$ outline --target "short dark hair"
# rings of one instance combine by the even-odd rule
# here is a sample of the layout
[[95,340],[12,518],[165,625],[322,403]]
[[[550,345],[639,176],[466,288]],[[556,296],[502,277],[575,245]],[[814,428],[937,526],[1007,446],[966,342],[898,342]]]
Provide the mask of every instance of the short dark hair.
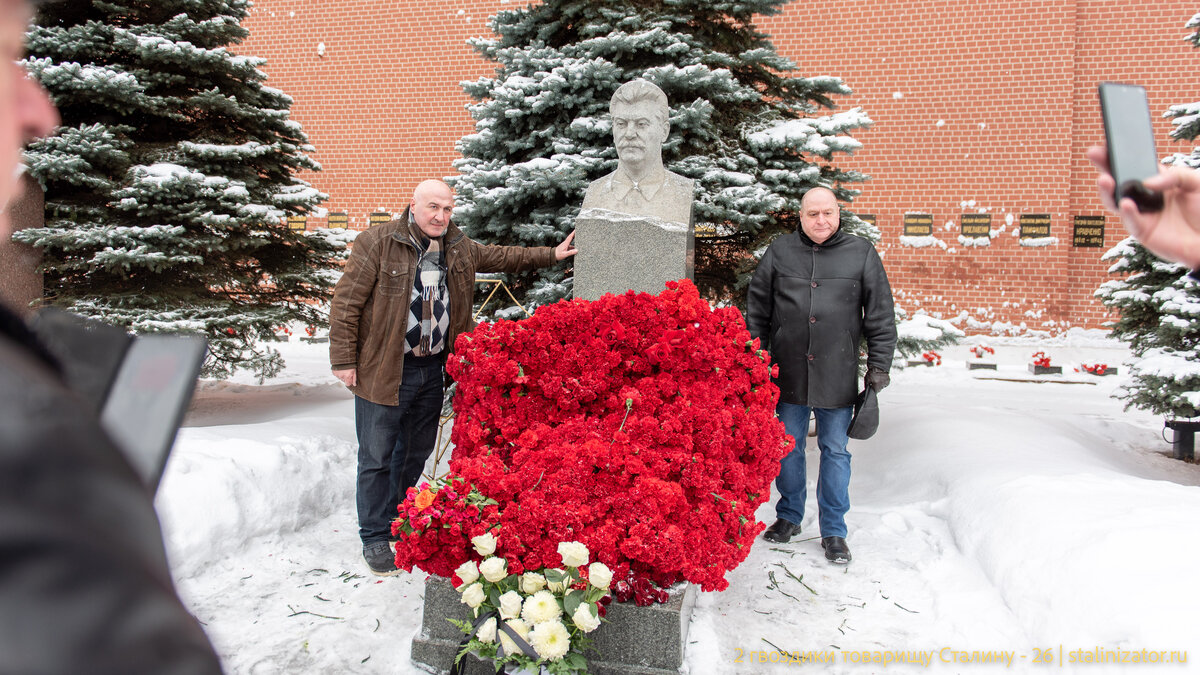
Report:
[[642,78],[638,78],[621,85],[614,93],[610,100],[610,111],[616,103],[630,105],[643,101],[649,101],[656,104],[655,116],[660,123],[669,123],[669,104],[665,93],[656,85]]

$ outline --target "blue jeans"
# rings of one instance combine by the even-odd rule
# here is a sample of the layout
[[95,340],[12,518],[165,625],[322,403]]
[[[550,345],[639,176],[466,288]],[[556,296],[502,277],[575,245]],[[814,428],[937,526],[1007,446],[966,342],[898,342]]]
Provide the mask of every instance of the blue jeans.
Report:
[[377,404],[355,396],[355,418],[358,443],[357,507],[361,539],[364,545],[391,539],[391,523],[397,516],[397,505],[404,497],[408,487],[415,486],[419,480],[426,461],[435,447],[443,396],[443,372],[440,358],[415,359],[409,356],[405,359],[397,406]]
[[815,412],[820,453],[819,475],[817,485],[817,500],[820,533],[822,537],[845,537],[847,533],[844,517],[849,508],[848,490],[851,471],[851,456],[847,449],[848,439],[847,431],[853,415],[853,407],[835,408],[817,408],[781,402],[777,406],[777,416],[784,424],[787,433],[795,438],[795,446],[782,461],[776,483],[780,496],[776,510],[777,516],[794,524],[801,524],[804,514],[807,486],[805,450],[810,412]]

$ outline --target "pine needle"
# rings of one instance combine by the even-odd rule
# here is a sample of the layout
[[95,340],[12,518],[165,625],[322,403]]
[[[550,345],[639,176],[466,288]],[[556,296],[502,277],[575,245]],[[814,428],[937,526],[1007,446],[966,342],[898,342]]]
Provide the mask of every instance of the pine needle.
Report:
[[787,597],[801,603],[800,599],[792,595],[781,589],[773,571],[768,571],[768,576],[771,582],[768,587],[770,590],[774,590]]
[[334,620],[344,620],[344,618],[319,614],[305,610],[295,610],[291,605],[287,605],[289,610],[293,612],[287,616],[291,617],[308,614],[309,615]]
[[789,570],[786,566],[781,563],[775,563],[775,565],[783,569],[787,575],[805,587],[808,591],[814,595],[819,595],[817,592],[803,581],[803,574],[798,577]]
[[778,652],[782,655],[786,656],[790,656],[790,654],[779,647],[765,638],[759,638],[764,642],[772,647]]

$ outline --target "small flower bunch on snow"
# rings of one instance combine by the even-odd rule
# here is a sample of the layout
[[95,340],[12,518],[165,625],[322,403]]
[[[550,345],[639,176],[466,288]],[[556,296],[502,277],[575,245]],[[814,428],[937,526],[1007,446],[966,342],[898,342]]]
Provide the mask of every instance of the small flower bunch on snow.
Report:
[[396,565],[402,569],[410,571],[415,566],[428,572],[448,577],[459,563],[470,556],[469,542],[491,529],[486,521],[495,519],[497,502],[485,496],[454,474],[450,474],[431,483],[423,482],[417,487],[410,487],[403,502],[398,507],[398,517],[392,522],[392,532],[396,539]]
[[982,359],[985,355],[983,354],[994,355],[996,350],[986,345],[980,344],[973,347],[971,351],[976,357]]
[[1037,351],[1031,355],[1032,362],[1036,366],[1047,368],[1051,366],[1051,359],[1042,351]]
[[498,667],[507,664],[536,670],[542,666],[555,675],[569,675],[587,672],[587,662],[583,654],[591,642],[587,634],[599,627],[611,598],[612,572],[601,562],[588,563],[589,551],[581,542],[558,543],[563,569],[546,568],[510,574],[507,559],[495,555],[498,540],[489,532],[471,539],[476,554],[483,556],[482,562],[466,561],[454,571],[451,581],[476,618],[474,622],[450,620],[471,638],[458,654],[458,660],[468,653],[490,660]]
[[1083,370],[1094,375],[1103,376],[1107,373],[1109,367],[1107,364],[1101,363],[1090,365],[1083,363],[1081,366]]
[[942,360],[941,355],[936,352],[931,350],[923,353],[922,358],[932,366],[940,365]]

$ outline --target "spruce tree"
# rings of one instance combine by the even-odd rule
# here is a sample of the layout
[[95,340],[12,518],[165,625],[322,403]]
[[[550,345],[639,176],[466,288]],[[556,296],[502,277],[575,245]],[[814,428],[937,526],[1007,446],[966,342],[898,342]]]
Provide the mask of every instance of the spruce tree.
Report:
[[[1127,238],[1105,254],[1104,259],[1115,261],[1109,271],[1124,278],[1103,283],[1096,293],[1103,303],[1121,314],[1112,329],[1112,336],[1128,341],[1135,358],[1128,383],[1117,394],[1133,406],[1172,418],[1193,417],[1200,414],[1200,284],[1186,277],[1187,267],[1159,259],[1132,238]],[[1194,140],[1200,133],[1200,124],[1197,120],[1200,106],[1199,102],[1171,106],[1166,114],[1176,126],[1170,136],[1180,140]],[[1168,157],[1163,161],[1200,168],[1200,147],[1189,155],[1177,154]],[[1187,37],[1193,46],[1200,47],[1200,30]],[[1188,22],[1187,28],[1200,29],[1199,14]]]
[[300,125],[289,119],[290,97],[264,85],[263,59],[237,55],[228,49],[248,35],[240,23],[250,8],[249,0],[94,0],[48,4],[40,9],[28,37],[28,68],[46,88],[63,116],[60,131],[28,148],[28,169],[46,190],[46,226],[21,232],[18,238],[43,249],[47,303],[140,332],[173,331],[202,332],[210,340],[206,374],[224,376],[241,367],[269,377],[283,365],[279,353],[260,342],[288,322],[326,324],[321,306],[333,289],[332,269],[345,247],[326,231],[310,235],[288,230],[285,217],[310,212],[325,196],[293,175],[301,169],[320,169],[306,154],[313,151]]
[[[470,108],[477,130],[459,141],[458,176],[451,180],[458,194],[457,222],[478,241],[511,245],[555,245],[571,230],[588,183],[614,170],[617,162],[608,113],[609,98],[620,84],[642,77],[661,87],[669,99],[671,132],[662,150],[665,167],[696,182],[697,284],[710,299],[731,298],[741,304],[745,282],[770,238],[796,228],[801,194],[818,183],[831,186],[842,200],[858,193],[848,186],[866,176],[834,167],[834,156],[861,147],[848,133],[871,123],[861,109],[833,113],[835,96],[851,92],[837,77],[798,77],[793,63],[779,55],[767,36],[754,27],[755,15],[776,15],[787,0],[546,0],[523,8],[503,11],[490,19],[495,36],[472,42],[483,57],[498,64],[496,75],[463,84],[475,102]],[[562,266],[528,274],[515,280],[530,306],[554,302],[571,292]],[[845,211],[843,227],[876,240],[879,231]]]

